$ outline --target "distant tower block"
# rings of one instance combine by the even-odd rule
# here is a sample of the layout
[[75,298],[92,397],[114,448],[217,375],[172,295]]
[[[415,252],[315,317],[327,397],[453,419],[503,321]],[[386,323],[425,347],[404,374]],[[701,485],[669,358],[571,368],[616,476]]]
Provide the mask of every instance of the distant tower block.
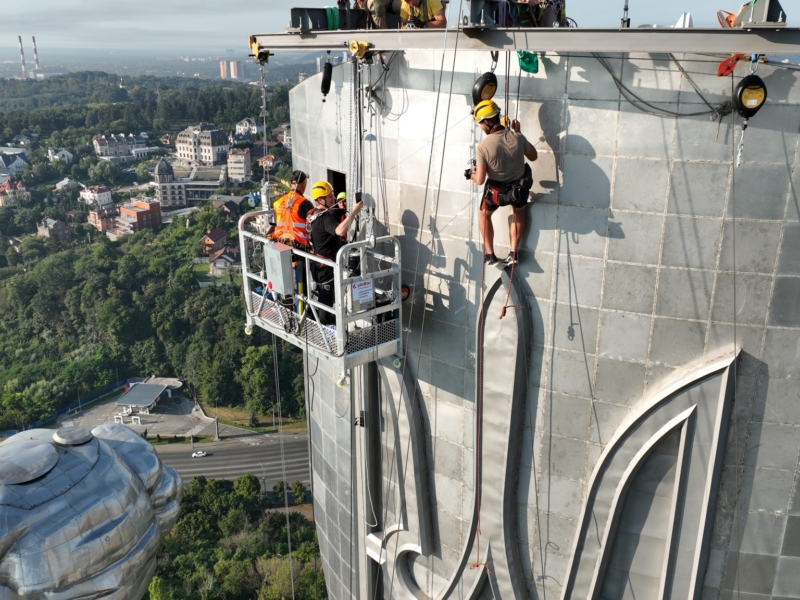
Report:
[[221,61],[220,62],[220,75],[221,79],[228,79],[228,62],[224,60],[223,60]]
[[239,79],[241,76],[241,61],[237,60],[231,60],[230,63],[230,79]]
[[40,71],[40,66],[38,56],[38,52],[36,44],[35,36],[32,36],[33,47],[35,63],[35,67],[36,71]]
[[28,77],[27,73],[25,60],[22,40],[21,36],[18,36],[20,53],[21,59],[22,75],[23,80]]

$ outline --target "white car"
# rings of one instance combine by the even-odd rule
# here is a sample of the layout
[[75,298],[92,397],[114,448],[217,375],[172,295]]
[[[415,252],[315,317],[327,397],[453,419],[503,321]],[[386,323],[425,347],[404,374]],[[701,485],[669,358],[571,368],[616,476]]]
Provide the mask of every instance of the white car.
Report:
[[207,453],[204,451],[199,451],[192,453],[192,458],[196,458],[205,457],[207,456]]

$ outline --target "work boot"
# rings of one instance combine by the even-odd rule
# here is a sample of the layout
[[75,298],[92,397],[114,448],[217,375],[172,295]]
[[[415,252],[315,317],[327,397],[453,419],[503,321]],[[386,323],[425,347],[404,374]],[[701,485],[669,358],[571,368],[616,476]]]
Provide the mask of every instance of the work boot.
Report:
[[493,266],[498,264],[498,259],[494,253],[490,253],[492,254],[485,254],[484,259],[484,264],[487,266]]
[[517,253],[515,252],[510,252],[506,259],[504,259],[503,263],[503,267],[509,267],[518,263]]

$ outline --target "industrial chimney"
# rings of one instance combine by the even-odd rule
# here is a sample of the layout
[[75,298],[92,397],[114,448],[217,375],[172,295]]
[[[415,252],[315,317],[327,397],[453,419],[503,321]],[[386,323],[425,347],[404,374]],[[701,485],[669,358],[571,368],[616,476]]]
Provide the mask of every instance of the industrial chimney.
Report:
[[36,44],[35,36],[32,36],[35,65],[36,71],[40,70],[40,67],[38,57],[38,52]]
[[20,52],[21,59],[22,73],[22,78],[25,79],[27,78],[27,73],[25,60],[24,55],[23,45],[21,36],[18,36]]

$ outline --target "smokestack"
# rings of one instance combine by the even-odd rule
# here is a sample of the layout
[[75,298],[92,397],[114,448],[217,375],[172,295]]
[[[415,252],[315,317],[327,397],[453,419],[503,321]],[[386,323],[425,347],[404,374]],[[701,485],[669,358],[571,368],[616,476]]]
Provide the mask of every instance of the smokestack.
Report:
[[23,79],[27,78],[27,73],[23,47],[21,36],[18,36],[20,52],[21,57],[22,75]]
[[38,57],[38,53],[35,38],[35,36],[32,36],[35,65],[37,72],[40,68]]

